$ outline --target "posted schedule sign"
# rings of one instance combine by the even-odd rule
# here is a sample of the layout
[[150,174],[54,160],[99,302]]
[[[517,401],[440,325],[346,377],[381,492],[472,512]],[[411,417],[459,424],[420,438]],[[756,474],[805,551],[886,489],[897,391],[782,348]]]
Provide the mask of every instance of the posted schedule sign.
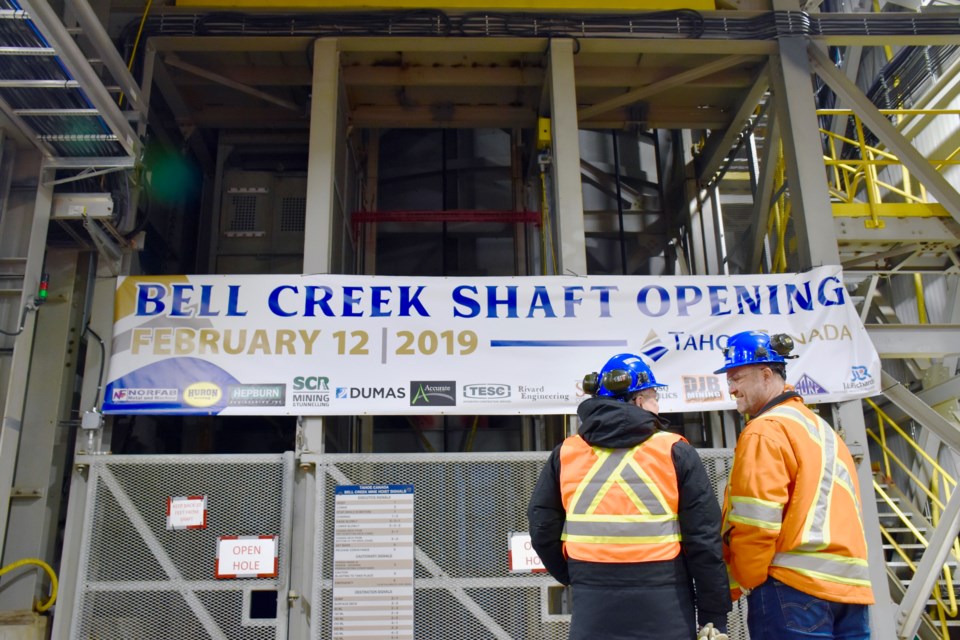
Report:
[[336,487],[335,506],[333,577],[332,638],[336,640],[349,640],[355,638],[393,640],[414,640],[414,489],[412,485],[342,485]]

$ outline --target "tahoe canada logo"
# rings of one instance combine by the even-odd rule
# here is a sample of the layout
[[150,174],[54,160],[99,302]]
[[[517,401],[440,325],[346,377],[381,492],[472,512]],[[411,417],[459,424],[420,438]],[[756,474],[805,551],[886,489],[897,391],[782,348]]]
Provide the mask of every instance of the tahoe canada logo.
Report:
[[827,394],[828,392],[825,388],[812,378],[808,374],[804,373],[795,385],[795,389],[802,395],[806,396],[810,395]]
[[411,406],[456,406],[456,385],[455,381],[412,381],[410,389],[410,402]]
[[651,330],[648,335],[641,348],[641,352],[652,361],[656,362],[667,354],[668,350],[663,344],[661,340],[655,331]]

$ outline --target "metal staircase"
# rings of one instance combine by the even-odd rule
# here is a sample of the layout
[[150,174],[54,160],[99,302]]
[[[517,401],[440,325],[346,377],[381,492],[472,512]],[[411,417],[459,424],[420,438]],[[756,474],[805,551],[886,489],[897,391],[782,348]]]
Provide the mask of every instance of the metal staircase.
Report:
[[[130,122],[142,122],[147,112],[139,88],[110,39],[85,0],[73,2],[82,32],[95,50],[91,53],[109,72],[113,86],[108,86],[46,0],[0,0],[0,108],[4,115],[40,149],[50,167],[83,170],[131,168],[141,152],[140,135]],[[121,93],[130,110],[123,112],[118,105]]]

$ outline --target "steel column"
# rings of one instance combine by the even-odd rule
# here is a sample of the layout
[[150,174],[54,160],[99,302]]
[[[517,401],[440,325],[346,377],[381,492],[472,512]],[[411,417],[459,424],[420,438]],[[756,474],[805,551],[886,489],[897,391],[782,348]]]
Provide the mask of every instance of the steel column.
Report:
[[877,505],[874,496],[872,469],[862,405],[859,400],[853,400],[836,404],[837,427],[843,429],[845,442],[856,460],[857,472],[860,489],[862,516],[868,550],[869,573],[876,603],[870,607],[870,617],[871,637],[875,640],[894,640],[895,636],[893,629],[894,605],[890,597]]
[[[27,392],[27,382],[31,359],[34,354],[36,310],[25,314],[22,332],[16,337],[10,369],[0,433],[0,552],[5,546],[14,473],[18,453]],[[52,205],[52,187],[47,179],[48,170],[45,165],[41,165],[23,279],[23,289],[18,310],[35,309],[34,298],[39,286],[44,259],[47,233]],[[23,603],[23,609],[31,609],[32,602]]]
[[793,223],[798,238],[799,269],[804,270],[819,266],[840,264],[839,252],[836,244],[831,205],[828,191],[813,94],[811,70],[807,55],[808,39],[799,37],[786,37],[779,40],[780,54],[771,66],[771,78],[779,116],[781,137],[784,145]]
[[[749,245],[746,265],[744,265],[744,272],[750,273],[762,266],[769,272],[772,266],[773,258],[770,254],[771,246],[767,232],[770,211],[773,204],[775,171],[779,154],[780,138],[779,122],[774,109],[769,109],[768,114],[766,137],[764,141],[763,157],[756,180],[757,184],[751,218],[751,226],[748,231],[752,230],[752,234],[748,234]],[[765,251],[767,259],[761,264]]]
[[330,273],[332,249],[330,245],[334,235],[332,227],[332,215],[334,208],[338,133],[337,129],[340,79],[340,58],[337,39],[319,39],[314,43],[313,60],[313,72],[307,181],[304,258],[304,274]]
[[[73,394],[78,344],[76,324],[80,305],[76,302],[76,296],[82,296],[82,278],[77,288],[77,250],[53,249],[47,255],[45,270],[52,274],[49,299],[36,319],[36,336],[42,336],[42,348],[34,349],[28,376],[21,434],[10,507],[8,529],[16,534],[7,538],[2,557],[3,566],[24,558],[38,558],[52,564],[56,553],[57,528],[55,515],[60,511],[61,491],[69,430],[61,427],[68,418]],[[0,593],[0,611],[29,610],[35,600],[46,601],[46,577],[40,572],[32,571],[18,574],[7,579]]]
[[582,193],[580,170],[579,128],[576,107],[576,93],[574,72],[573,41],[569,39],[555,39],[550,41],[549,66],[551,125],[551,140],[553,155],[552,167],[554,206],[556,217],[557,235],[561,248],[558,268],[560,273],[587,275]]

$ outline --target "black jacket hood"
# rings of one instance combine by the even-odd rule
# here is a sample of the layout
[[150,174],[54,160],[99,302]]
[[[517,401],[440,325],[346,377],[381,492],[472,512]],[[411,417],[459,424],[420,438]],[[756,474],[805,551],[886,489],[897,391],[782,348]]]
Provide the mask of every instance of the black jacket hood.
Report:
[[665,429],[670,424],[667,420],[633,404],[607,398],[592,397],[583,401],[578,408],[578,413],[581,423],[578,434],[589,444],[606,448],[631,448],[650,438],[657,429]]

